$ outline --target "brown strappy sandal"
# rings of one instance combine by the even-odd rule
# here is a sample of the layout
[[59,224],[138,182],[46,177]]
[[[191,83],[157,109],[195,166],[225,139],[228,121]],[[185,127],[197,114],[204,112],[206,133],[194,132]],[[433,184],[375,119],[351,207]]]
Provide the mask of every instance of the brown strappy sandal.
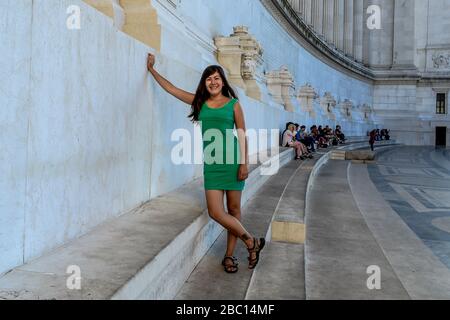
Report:
[[[224,271],[228,273],[235,273],[238,271],[238,267],[237,258],[236,258],[233,256],[225,256],[223,260],[222,259],[222,264],[224,267]],[[232,261],[233,264],[228,264],[227,266],[226,261],[228,260]]]
[[[253,238],[254,243],[253,248],[247,248],[247,249],[249,253],[248,261],[249,259],[249,264],[248,268],[250,269],[254,269],[258,263],[259,261],[259,259],[260,251],[264,248],[265,244],[265,240],[264,238],[260,238],[258,244],[258,240],[255,238]],[[252,253],[256,253],[256,257],[252,259]]]

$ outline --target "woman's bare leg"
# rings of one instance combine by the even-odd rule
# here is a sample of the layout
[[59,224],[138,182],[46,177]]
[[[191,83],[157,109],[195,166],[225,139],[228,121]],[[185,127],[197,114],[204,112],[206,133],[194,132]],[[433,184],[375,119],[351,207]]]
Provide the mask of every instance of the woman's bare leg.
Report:
[[297,143],[295,143],[294,147],[296,150],[296,154],[298,157],[302,156],[303,153],[302,152],[300,145]]
[[[227,203],[228,214],[234,217],[239,221],[241,221],[241,199],[242,191],[226,191]],[[233,256],[237,241],[237,237],[228,230],[227,239],[227,245],[226,256]]]
[[303,154],[307,154],[308,152],[307,147],[302,143],[300,143],[300,146]]
[[224,208],[223,201],[224,191],[216,190],[206,190],[206,199],[209,213],[210,217],[221,225],[236,237],[240,239],[245,243],[248,248],[253,248],[253,238],[242,225],[238,219],[233,216],[226,213]]

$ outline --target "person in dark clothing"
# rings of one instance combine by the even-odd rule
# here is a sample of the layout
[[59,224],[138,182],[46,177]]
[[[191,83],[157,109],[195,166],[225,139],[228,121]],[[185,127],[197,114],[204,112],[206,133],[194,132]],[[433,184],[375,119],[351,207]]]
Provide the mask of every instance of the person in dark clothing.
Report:
[[315,152],[314,140],[306,131],[306,126],[302,125],[299,129],[296,136],[296,140],[299,141],[308,147],[311,151],[311,152]]
[[369,135],[370,136],[369,141],[370,146],[372,151],[374,151],[374,145],[376,138],[377,132],[376,130],[372,130]]
[[335,134],[339,140],[339,143],[345,143],[346,139],[345,140],[345,135],[343,134],[341,130],[341,126],[339,125],[337,125],[335,130]]

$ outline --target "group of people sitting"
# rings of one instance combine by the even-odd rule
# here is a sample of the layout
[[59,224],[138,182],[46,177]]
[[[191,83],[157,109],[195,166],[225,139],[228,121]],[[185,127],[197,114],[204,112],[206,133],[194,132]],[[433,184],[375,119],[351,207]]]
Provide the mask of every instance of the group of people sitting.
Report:
[[331,129],[328,125],[324,127],[313,125],[308,133],[306,126],[288,122],[285,130],[282,135],[282,147],[293,147],[296,151],[296,159],[304,160],[307,158],[313,159],[313,153],[319,148],[327,148],[332,145],[336,145],[345,143],[345,137],[339,125],[337,125],[335,130]]

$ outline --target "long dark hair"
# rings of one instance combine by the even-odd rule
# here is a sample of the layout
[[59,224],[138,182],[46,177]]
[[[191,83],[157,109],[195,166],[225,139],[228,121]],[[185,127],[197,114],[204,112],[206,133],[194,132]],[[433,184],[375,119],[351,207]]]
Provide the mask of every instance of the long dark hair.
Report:
[[206,87],[206,79],[217,71],[222,79],[224,85],[222,89],[222,94],[229,98],[238,98],[235,92],[229,84],[226,78],[225,74],[221,66],[215,65],[211,65],[205,69],[203,73],[197,89],[195,95],[191,108],[191,112],[188,117],[191,118],[192,122],[199,122],[199,116],[202,105],[211,97]]

